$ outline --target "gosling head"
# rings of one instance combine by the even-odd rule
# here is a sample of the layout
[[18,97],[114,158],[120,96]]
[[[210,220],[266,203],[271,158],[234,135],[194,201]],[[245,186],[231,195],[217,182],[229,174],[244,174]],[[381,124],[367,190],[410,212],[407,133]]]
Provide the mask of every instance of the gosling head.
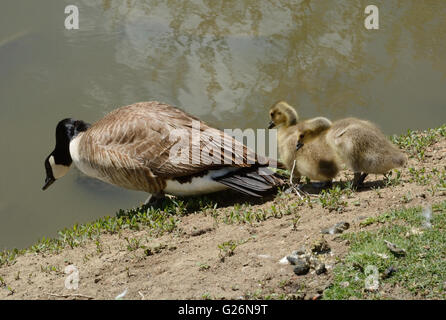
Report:
[[332,123],[330,120],[324,117],[318,117],[310,120],[304,121],[298,124],[297,129],[297,135],[296,152],[300,149],[306,144],[317,137],[325,131],[331,127]]
[[46,175],[45,183],[42,190],[45,190],[58,179],[64,176],[68,171],[71,165],[72,161],[69,149],[69,145],[72,139],[79,133],[88,129],[89,125],[82,121],[78,121],[70,118],[66,118],[58,123],[56,129],[56,145],[54,149],[45,160],[44,165],[45,165]]
[[269,112],[270,118],[270,122],[268,127],[269,129],[283,125],[287,127],[291,126],[296,124],[298,119],[298,115],[295,109],[286,102],[284,101],[280,101],[275,104],[271,107]]
[[298,138],[296,146],[296,151],[300,150],[304,145],[305,133],[301,133],[301,131],[298,136]]

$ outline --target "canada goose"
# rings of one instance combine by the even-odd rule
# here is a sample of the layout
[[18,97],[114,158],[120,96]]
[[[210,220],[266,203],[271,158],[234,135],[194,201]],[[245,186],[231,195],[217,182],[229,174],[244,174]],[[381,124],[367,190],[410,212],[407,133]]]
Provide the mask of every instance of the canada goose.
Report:
[[327,141],[346,165],[350,169],[354,172],[354,178],[353,182],[355,186],[360,186],[368,174],[385,174],[394,168],[404,166],[407,161],[407,156],[389,141],[377,126],[370,122],[351,117],[335,121],[327,133]]
[[[325,139],[326,136],[319,134],[331,126],[331,121],[326,118],[320,117],[298,122],[298,114],[294,108],[284,101],[280,101],[271,107],[270,112],[270,123],[269,128],[278,127],[278,146],[281,159],[288,170],[293,171],[293,175],[298,179],[303,175],[310,179],[325,182],[330,182],[336,176],[339,171],[339,160]],[[302,139],[306,134],[306,146],[299,151],[296,147],[300,141],[299,137]]]
[[304,150],[303,146],[306,145],[310,146],[311,141],[322,138],[326,141],[328,146],[336,153],[340,160],[350,169],[354,172],[353,186],[357,187],[363,184],[364,180],[369,173],[380,174],[385,174],[393,168],[403,166],[407,160],[406,156],[393,145],[375,125],[368,121],[352,118],[348,118],[336,121],[330,126],[322,122],[313,122],[313,126],[307,126],[304,130],[300,132],[296,146],[296,150]]
[[[209,193],[231,188],[245,194],[258,197],[275,186],[281,184],[282,180],[273,175],[268,168],[268,159],[259,156],[232,137],[219,130],[210,127],[198,119],[170,105],[152,101],[138,103],[116,109],[91,126],[81,120],[65,119],[59,122],[56,128],[56,145],[54,151],[45,159],[46,177],[44,190],[67,173],[72,163],[87,175],[124,188],[144,191],[153,196],[151,200],[162,197],[164,193],[180,196],[185,196]],[[185,161],[178,161],[178,143],[185,138]],[[192,131],[198,123],[197,132]]]

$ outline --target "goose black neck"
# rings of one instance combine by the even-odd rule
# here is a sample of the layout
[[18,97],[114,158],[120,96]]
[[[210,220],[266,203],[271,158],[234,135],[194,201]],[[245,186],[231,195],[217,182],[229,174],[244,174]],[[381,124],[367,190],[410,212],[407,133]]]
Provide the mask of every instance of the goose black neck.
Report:
[[55,148],[53,152],[54,159],[56,164],[60,164],[68,166],[72,164],[72,160],[69,149],[70,143],[79,133],[87,130],[91,126],[83,121],[68,118],[59,122],[56,128],[56,144]]

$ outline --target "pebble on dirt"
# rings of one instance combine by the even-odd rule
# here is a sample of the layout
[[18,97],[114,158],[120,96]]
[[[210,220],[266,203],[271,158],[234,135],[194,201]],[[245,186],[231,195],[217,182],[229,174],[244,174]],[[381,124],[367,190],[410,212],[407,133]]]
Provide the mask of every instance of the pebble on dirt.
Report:
[[323,229],[322,228],[321,233],[326,234],[339,234],[346,230],[350,227],[350,223],[346,222],[343,221],[336,224],[329,228]]
[[383,280],[384,279],[391,277],[393,274],[394,273],[398,271],[397,267],[396,269],[393,265],[391,266],[385,270],[385,271],[382,276]]
[[308,273],[310,269],[310,265],[308,261],[305,259],[301,259],[299,258],[296,262],[293,270],[296,275],[304,275]]
[[321,237],[313,242],[311,246],[311,252],[312,252],[316,254],[320,254],[327,253],[331,251],[331,249],[328,243],[324,238],[325,237]]
[[387,247],[391,252],[397,256],[404,256],[406,255],[406,251],[405,250],[390,242],[386,240],[383,241],[386,243]]
[[[287,256],[278,263],[287,262],[294,266],[294,273],[298,275],[303,275],[309,272],[310,268],[314,269],[316,274],[319,275],[325,273],[327,269],[324,263],[319,260],[315,255],[316,254],[309,251],[306,253],[306,248],[301,249],[293,251],[289,256]],[[327,250],[328,244],[322,244],[322,251]]]
[[327,271],[326,267],[324,263],[318,263],[315,267],[315,271],[317,275],[319,275],[325,273]]

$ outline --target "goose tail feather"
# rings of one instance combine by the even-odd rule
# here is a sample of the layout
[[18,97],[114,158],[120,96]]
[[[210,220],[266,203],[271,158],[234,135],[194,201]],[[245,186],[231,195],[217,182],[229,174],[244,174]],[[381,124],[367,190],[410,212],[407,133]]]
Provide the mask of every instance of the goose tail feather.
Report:
[[227,186],[230,188],[245,194],[256,197],[261,197],[268,192],[275,188],[284,184],[283,180],[269,169],[265,167],[257,167],[253,168],[242,168],[238,170],[230,172],[222,176],[214,178],[214,180]]

